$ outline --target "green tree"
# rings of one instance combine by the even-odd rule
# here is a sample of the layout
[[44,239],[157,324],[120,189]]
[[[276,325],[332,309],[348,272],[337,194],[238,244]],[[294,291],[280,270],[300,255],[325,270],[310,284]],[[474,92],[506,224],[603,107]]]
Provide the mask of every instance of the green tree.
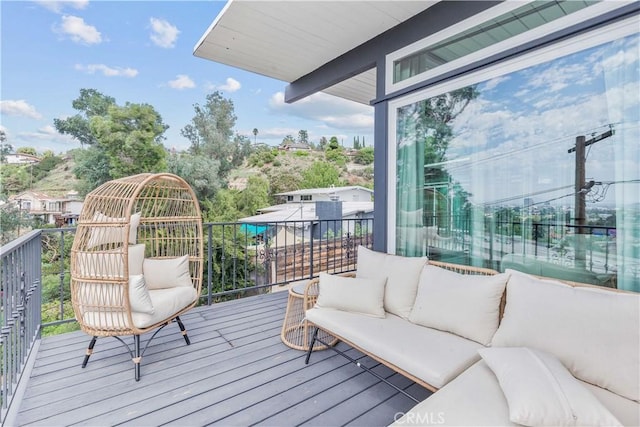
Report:
[[320,162],[315,162],[307,169],[302,172],[302,181],[299,186],[302,188],[321,188],[330,187],[331,185],[338,186],[342,186],[342,183],[340,179],[340,172],[335,166],[328,162],[318,161]]
[[328,143],[328,142],[325,136],[321,137],[319,141],[318,146],[320,150],[324,151]]
[[6,143],[7,139],[6,133],[4,130],[0,129],[0,162],[4,162],[5,158],[7,154],[10,154],[13,149],[12,145]]
[[65,119],[54,119],[54,126],[59,133],[69,135],[80,142],[82,146],[87,145],[91,146],[97,144],[98,140],[90,128],[90,121],[92,117],[99,117],[107,115],[109,107],[116,104],[115,98],[106,96],[94,89],[81,89],[79,98],[72,101],[72,107],[80,113]]
[[16,151],[16,153],[24,154],[34,156],[38,155],[37,154],[37,152],[35,148],[31,147],[19,147]]
[[109,161],[111,178],[118,178],[144,172],[161,172],[166,170],[166,149],[162,144],[163,134],[168,127],[164,124],[160,115],[151,105],[128,103],[122,107],[115,105],[110,106],[105,116],[93,116],[90,121],[90,129],[95,136]]
[[249,216],[256,215],[258,209],[263,208],[269,205],[269,182],[265,179],[261,177],[253,175],[248,178],[247,187],[238,193],[236,199],[236,205],[239,212],[242,216]]
[[359,164],[366,165],[373,163],[374,159],[374,149],[371,147],[364,147],[357,151],[354,157],[354,161]]
[[5,244],[13,240],[19,236],[21,231],[22,230],[30,226],[30,221],[26,218],[21,210],[16,206],[8,204],[0,207],[0,246]]
[[194,105],[195,114],[190,123],[181,130],[181,134],[191,142],[189,150],[193,155],[204,156],[219,161],[219,169],[218,173],[222,181],[226,181],[231,170],[241,165],[243,161],[251,152],[250,139],[239,135],[235,135],[233,130],[237,118],[234,112],[234,106],[232,101],[223,97],[220,92],[216,91],[206,96],[206,103],[202,106],[198,104]]
[[181,177],[187,181],[194,191],[203,208],[204,208],[203,201],[213,199],[221,186],[221,182],[218,175],[219,167],[219,161],[214,159],[202,156],[198,156],[186,153],[176,154],[169,157],[168,164],[168,171]]
[[97,146],[92,146],[82,150],[78,149],[71,152],[75,165],[73,171],[74,175],[80,179],[76,189],[80,194],[84,195],[91,191],[103,183],[111,179],[109,158],[101,147]]
[[298,135],[298,142],[304,144],[308,144],[308,134],[307,130],[299,130]]
[[259,132],[257,128],[254,128],[252,132],[254,136],[254,144],[258,143],[257,142],[257,135]]
[[295,138],[291,135],[286,135],[283,139],[281,144],[279,145],[281,146],[285,146],[287,145],[296,143],[296,142]]
[[340,148],[340,145],[338,140],[336,136],[332,136],[329,141],[329,146],[328,144],[327,150],[336,150]]
[[299,170],[296,169],[288,170],[281,168],[270,170],[267,175],[270,186],[269,189],[269,195],[272,202],[275,198],[276,194],[300,189],[301,187],[302,176]]
[[28,168],[23,165],[5,164],[0,168],[1,186],[1,191],[3,195],[8,195],[20,193],[28,188],[31,181],[31,175]]

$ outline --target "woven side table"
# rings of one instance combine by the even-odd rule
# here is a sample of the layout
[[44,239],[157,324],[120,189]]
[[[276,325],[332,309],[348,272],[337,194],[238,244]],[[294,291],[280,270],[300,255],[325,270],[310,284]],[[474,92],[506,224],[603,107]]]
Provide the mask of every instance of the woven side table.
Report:
[[[313,329],[309,323],[305,319],[304,294],[306,283],[301,283],[289,289],[288,301],[284,320],[281,333],[281,338],[284,344],[294,349],[308,351]],[[333,345],[337,342],[336,338],[320,329],[318,336],[322,341]],[[326,349],[327,347],[317,342],[314,346],[313,351]]]

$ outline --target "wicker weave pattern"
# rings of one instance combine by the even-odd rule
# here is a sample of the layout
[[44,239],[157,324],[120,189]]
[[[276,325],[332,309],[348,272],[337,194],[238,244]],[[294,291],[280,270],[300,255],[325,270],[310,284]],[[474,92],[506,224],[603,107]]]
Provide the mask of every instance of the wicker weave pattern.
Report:
[[[130,269],[128,264],[130,231],[135,232],[134,240],[145,245],[145,258],[168,258],[189,255],[189,268],[194,288],[200,296],[203,273],[203,238],[201,212],[194,192],[184,180],[176,175],[162,173],[158,174],[140,174],[107,182],[87,195],[79,219],[78,226],[71,252],[71,280],[72,302],[76,318],[84,332],[94,336],[138,335],[166,323],[168,319],[142,329],[137,329],[132,320],[128,292]],[[132,214],[140,213],[140,222],[137,229],[131,225]],[[174,317],[195,306],[197,300],[177,313]],[[85,322],[90,316],[91,322]]]

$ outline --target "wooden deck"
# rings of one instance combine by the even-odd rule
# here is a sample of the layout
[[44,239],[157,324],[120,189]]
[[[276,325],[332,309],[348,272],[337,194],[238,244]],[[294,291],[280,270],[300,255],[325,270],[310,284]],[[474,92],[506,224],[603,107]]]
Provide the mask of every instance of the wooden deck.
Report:
[[[376,426],[392,424],[395,414],[408,410],[415,404],[411,400],[330,350],[314,352],[309,365],[304,365],[304,353],[285,346],[279,337],[287,299],[286,291],[196,308],[182,317],[193,344],[186,346],[177,325],[169,325],[154,339],[143,357],[141,380],[135,383],[133,365],[124,347],[113,338],[99,339],[86,369],[80,367],[90,337],[78,332],[43,339],[16,421],[18,425],[121,425],[150,426],[163,425],[198,426],[211,424],[226,425],[262,425],[277,426],[310,425],[323,426],[346,425]],[[340,343],[341,348],[418,398],[426,398],[430,392]]]

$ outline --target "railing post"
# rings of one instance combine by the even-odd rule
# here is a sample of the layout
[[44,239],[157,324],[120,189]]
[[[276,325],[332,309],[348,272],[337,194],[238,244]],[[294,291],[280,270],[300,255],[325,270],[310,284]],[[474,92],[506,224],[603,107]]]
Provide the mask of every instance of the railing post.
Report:
[[60,305],[59,320],[64,320],[64,279],[65,275],[64,268],[64,230],[60,230],[60,260],[59,283],[59,291]]
[[[310,278],[314,278],[314,244],[313,229],[311,224],[310,227],[310,231],[311,229],[310,238],[310,246],[309,244],[310,250],[310,270],[309,268],[310,274]],[[320,229],[321,231],[321,226]]]
[[207,304],[210,305],[212,304],[212,270],[213,266],[212,265],[213,261],[212,254],[212,246],[213,240],[212,236],[213,230],[213,224],[207,224],[208,234],[207,262]]

